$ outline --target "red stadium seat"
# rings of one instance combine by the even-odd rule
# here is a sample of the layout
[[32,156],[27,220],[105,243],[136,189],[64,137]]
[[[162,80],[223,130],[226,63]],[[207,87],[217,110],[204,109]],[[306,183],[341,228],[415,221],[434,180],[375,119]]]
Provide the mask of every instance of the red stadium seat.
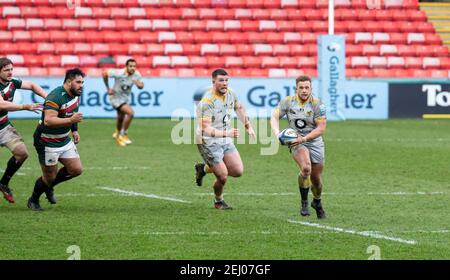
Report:
[[80,66],[83,67],[96,67],[98,63],[98,61],[97,57],[93,56],[86,55],[82,55],[81,57],[80,55]]
[[220,43],[219,48],[220,55],[231,56],[233,56],[237,54],[237,49],[235,45],[229,44],[221,44]]
[[244,67],[247,68],[260,68],[261,66],[261,62],[262,62],[260,57],[248,56],[243,56],[244,63]]
[[194,36],[192,32],[180,31],[182,32],[176,32],[175,35],[176,33],[177,42],[184,44],[185,43],[193,43],[194,41]]
[[92,46],[90,44],[84,43],[75,43],[74,46],[73,53],[79,55],[88,54],[92,53]]
[[266,9],[252,9],[251,11],[252,17],[253,19],[258,20],[269,20],[270,18],[270,10]]
[[30,76],[43,77],[47,77],[48,75],[48,70],[47,68],[37,67],[31,67],[29,68]]
[[417,32],[428,33],[434,33],[435,31],[433,24],[430,22],[419,22],[417,23],[416,24],[416,28]]
[[263,56],[261,62],[261,67],[264,68],[276,68],[280,67],[280,62],[278,57],[267,56]]
[[290,54],[293,56],[307,56],[308,54],[308,47],[305,45],[299,44],[295,44],[290,46]]
[[213,57],[207,57],[207,66],[210,68],[225,68],[225,57],[215,56],[211,56]]
[[[34,30],[30,32],[31,34],[31,40],[34,42],[45,42],[49,41],[50,37],[50,33],[42,30]],[[0,40],[1,42],[1,37]]]
[[65,54],[73,54],[74,52],[74,45],[70,43],[55,43],[55,53],[60,55]]
[[296,59],[293,57],[286,56],[283,56],[279,57],[279,63],[280,67],[285,68],[293,68],[297,67],[298,63],[297,59]]
[[194,41],[194,42],[198,44],[203,43],[212,43],[212,34],[205,31],[195,31],[191,33],[193,33]]
[[94,17],[97,19],[109,19],[111,14],[111,12],[110,8],[106,7],[94,7],[90,6],[92,7],[92,14],[96,16]]
[[38,8],[29,6],[25,6],[27,7],[20,7],[20,13],[21,17],[28,18],[38,18],[39,16],[39,12]]
[[425,33],[425,43],[431,45],[441,45],[442,43],[441,37],[437,34],[433,33]]
[[190,65],[189,57],[185,56],[172,56],[171,59],[171,67],[176,68],[185,67],[189,67]]
[[141,31],[137,34],[139,34],[140,42],[145,43],[153,43],[158,42],[158,36],[160,35],[155,32],[145,31]]
[[415,56],[416,54],[414,47],[409,45],[397,45],[398,53],[400,56]]
[[388,35],[390,36],[390,42],[393,44],[406,44],[407,42],[407,35],[403,33],[392,33]]
[[228,56],[225,61],[225,66],[226,68],[233,67],[242,67],[244,65],[244,61],[242,57]]
[[164,45],[160,44],[149,43],[151,44],[146,44],[146,49],[147,47],[146,53],[149,55],[163,55],[165,50]]
[[230,42],[230,38],[232,35],[232,33],[224,32],[211,32],[211,42],[216,43],[228,43]]
[[28,31],[24,31],[17,30],[13,31],[13,41],[16,42],[31,41],[31,33]]
[[422,68],[422,58],[416,57],[405,57],[405,68]]
[[192,67],[195,68],[206,68],[207,66],[207,59],[205,57],[195,56],[190,56],[189,59]]
[[[88,7],[83,7],[83,6],[75,9],[75,17],[78,18],[91,18],[93,17],[93,13],[92,8]],[[97,18],[97,15],[96,16]]]
[[190,68],[179,68],[181,69],[177,69],[177,76],[180,77],[195,77],[196,75],[195,70]]
[[171,44],[169,43],[164,45],[164,54],[169,55],[179,55],[183,54],[183,48],[181,44]]
[[183,48],[184,54],[189,55],[200,55],[201,48],[200,45],[194,44],[183,44]]

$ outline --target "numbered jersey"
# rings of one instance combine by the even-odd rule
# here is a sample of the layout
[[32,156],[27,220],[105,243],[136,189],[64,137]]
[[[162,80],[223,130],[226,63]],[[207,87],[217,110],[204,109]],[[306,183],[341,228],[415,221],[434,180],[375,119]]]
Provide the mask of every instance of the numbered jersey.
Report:
[[[4,101],[12,102],[14,98],[14,96],[16,89],[20,89],[22,85],[22,81],[18,79],[13,78],[12,80],[5,85],[1,83],[0,84],[0,93]],[[8,118],[8,111],[4,110],[0,110],[0,130],[4,128],[10,124],[10,122]]]
[[128,96],[131,92],[131,91],[133,84],[133,80],[137,80],[141,82],[142,78],[139,72],[137,71],[132,75],[128,75],[126,71],[126,69],[110,69],[108,72],[108,76],[112,78],[115,80],[113,88],[114,92],[114,95],[121,95]]
[[315,97],[311,95],[309,99],[305,101],[301,101],[297,95],[294,96],[289,96],[283,99],[276,108],[275,110],[278,110],[280,118],[287,116],[289,124],[289,126],[295,130],[299,133],[304,136],[310,133],[314,129],[316,128],[316,120],[326,120],[326,111],[325,106],[321,103],[320,99]]
[[[232,114],[236,107],[236,103],[239,102],[235,93],[229,89],[225,95],[221,96],[214,93],[212,89],[208,91],[199,103],[197,109],[197,119],[206,119],[211,121],[211,126],[216,129],[221,130],[229,130],[232,128],[231,124],[231,120]],[[201,135],[201,129],[199,126],[197,129],[197,135]],[[211,139],[211,137],[203,136],[203,140]]]

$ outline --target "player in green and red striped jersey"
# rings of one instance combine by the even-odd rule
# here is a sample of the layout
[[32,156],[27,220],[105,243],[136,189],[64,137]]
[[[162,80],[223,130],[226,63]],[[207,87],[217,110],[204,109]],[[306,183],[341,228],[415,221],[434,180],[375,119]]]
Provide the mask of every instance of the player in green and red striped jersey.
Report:
[[[45,101],[42,116],[38,126],[34,134],[34,145],[38,154],[43,175],[36,180],[32,195],[28,200],[28,208],[37,211],[43,210],[38,202],[40,197],[44,191],[48,200],[52,205],[56,203],[53,191],[54,186],[60,183],[71,179],[82,174],[82,164],[77,149],[75,145],[80,141],[77,124],[82,121],[82,114],[78,112],[80,97],[82,93],[85,74],[79,68],[67,70],[63,85],[56,88],[48,95]],[[58,170],[58,162],[62,163],[63,167]],[[73,140],[68,135],[72,132]]]
[[42,105],[38,103],[34,104],[16,104],[12,102],[17,89],[25,89],[32,90],[41,97],[45,98],[48,94],[38,85],[29,81],[24,81],[12,77],[13,69],[13,64],[11,60],[5,57],[1,57],[0,60],[0,146],[5,146],[12,152],[12,156],[8,161],[6,169],[0,181],[0,190],[3,194],[4,198],[10,203],[14,203],[14,198],[9,187],[9,183],[11,178],[22,165],[28,156],[28,152],[21,136],[13,126],[9,120],[8,116],[8,112],[11,111],[28,110],[37,112],[42,110]]

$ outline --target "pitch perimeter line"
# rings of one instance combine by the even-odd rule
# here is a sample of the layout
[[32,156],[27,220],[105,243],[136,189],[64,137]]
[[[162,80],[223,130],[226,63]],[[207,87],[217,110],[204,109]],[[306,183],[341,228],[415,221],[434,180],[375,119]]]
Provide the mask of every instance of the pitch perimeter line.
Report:
[[[363,195],[384,196],[390,196],[388,195],[397,196],[403,196],[424,195],[445,195],[445,192],[378,192],[356,193],[337,193],[335,192],[331,193],[323,192],[322,195],[353,196]],[[229,192],[226,196],[283,196],[298,195],[298,192],[292,192],[270,193],[235,193]],[[192,195],[205,196],[209,196],[214,193],[195,193]]]
[[391,241],[413,245],[417,244],[417,241],[413,240],[407,240],[395,237],[386,236],[382,234],[374,232],[362,231],[358,231],[328,226],[314,223],[297,221],[288,219],[287,221],[291,223],[294,223],[312,227],[329,230],[332,231],[343,233],[345,233],[367,237],[379,239],[383,239]]
[[189,201],[187,201],[179,199],[167,197],[163,197],[156,195],[152,194],[148,194],[131,191],[128,191],[120,189],[115,188],[103,187],[97,187],[100,189],[121,193],[127,194],[133,196],[140,196],[144,197],[170,201],[184,203],[192,203]]

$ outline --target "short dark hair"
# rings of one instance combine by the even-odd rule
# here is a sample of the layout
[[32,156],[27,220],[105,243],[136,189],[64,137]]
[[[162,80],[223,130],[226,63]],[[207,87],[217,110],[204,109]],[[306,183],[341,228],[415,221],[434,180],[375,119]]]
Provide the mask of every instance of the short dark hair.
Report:
[[215,70],[212,73],[212,78],[216,78],[219,75],[228,75],[228,73],[223,69],[220,68]]
[[310,77],[306,75],[303,75],[299,76],[296,80],[296,84],[297,86],[299,82],[309,81],[312,85],[312,82]]
[[76,78],[76,76],[80,76],[84,78],[85,77],[85,73],[81,70],[78,68],[74,68],[66,71],[65,80],[64,78],[64,83],[69,80],[72,80]]
[[131,58],[126,61],[126,65],[127,67],[129,63],[133,62],[137,63],[135,59]]
[[13,64],[11,60],[9,58],[5,57],[1,57],[0,60],[0,70],[1,70],[6,66],[10,64]]

